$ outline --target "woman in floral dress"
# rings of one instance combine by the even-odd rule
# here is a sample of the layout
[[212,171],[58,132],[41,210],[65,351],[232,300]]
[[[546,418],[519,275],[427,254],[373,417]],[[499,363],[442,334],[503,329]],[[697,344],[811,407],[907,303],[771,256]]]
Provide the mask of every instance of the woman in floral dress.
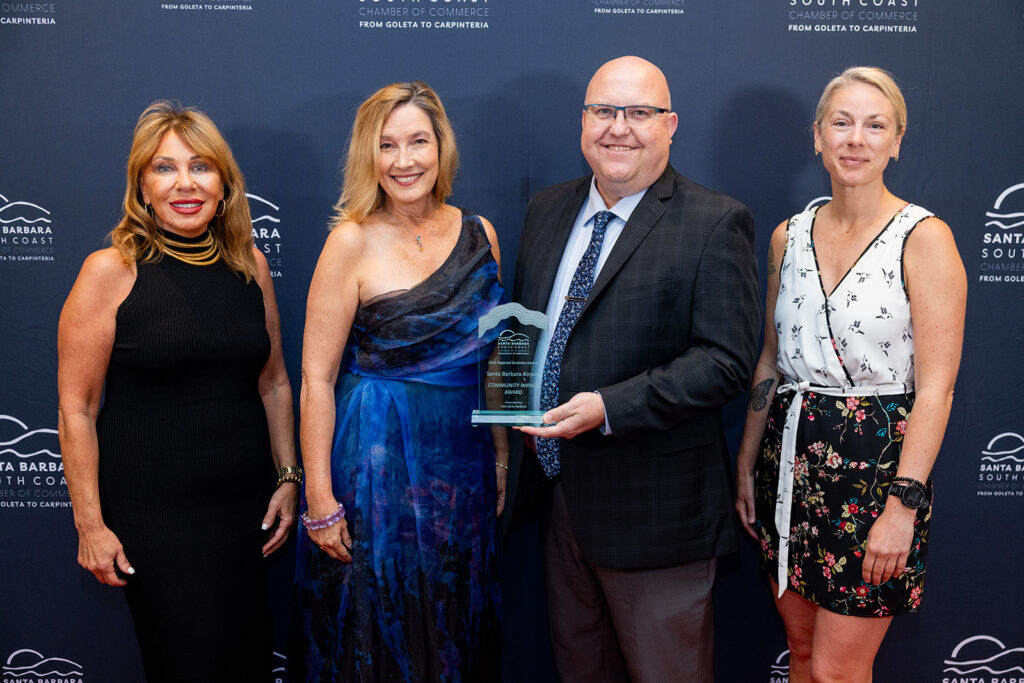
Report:
[[768,292],[765,343],[755,375],[737,467],[737,510],[746,529],[761,545],[762,566],[771,578],[777,607],[785,624],[790,652],[790,681],[871,681],[872,663],[893,615],[914,612],[921,605],[931,506],[931,472],[948,419],[961,350],[967,280],[949,227],[926,210],[895,197],[884,185],[882,173],[891,159],[897,159],[906,125],[906,105],[890,74],[873,67],[852,67],[830,82],[819,100],[814,127],[814,146],[831,178],[832,200],[781,223],[772,235],[768,256]]

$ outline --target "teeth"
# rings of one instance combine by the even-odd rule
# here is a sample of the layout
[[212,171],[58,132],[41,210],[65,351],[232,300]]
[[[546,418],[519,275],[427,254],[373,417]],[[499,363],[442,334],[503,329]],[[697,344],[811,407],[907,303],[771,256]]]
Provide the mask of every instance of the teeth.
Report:
[[607,147],[614,151],[628,151],[634,148],[626,146],[611,145]]
[[202,201],[190,201],[188,202],[172,202],[172,205],[181,208],[194,208],[202,205]]

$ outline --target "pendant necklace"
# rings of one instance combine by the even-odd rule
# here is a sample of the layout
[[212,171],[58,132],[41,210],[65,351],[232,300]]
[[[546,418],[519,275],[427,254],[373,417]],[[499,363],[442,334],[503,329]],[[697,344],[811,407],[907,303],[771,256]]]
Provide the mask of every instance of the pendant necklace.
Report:
[[418,249],[421,253],[423,250],[423,246],[422,242],[421,235],[416,235],[415,239],[418,247]]

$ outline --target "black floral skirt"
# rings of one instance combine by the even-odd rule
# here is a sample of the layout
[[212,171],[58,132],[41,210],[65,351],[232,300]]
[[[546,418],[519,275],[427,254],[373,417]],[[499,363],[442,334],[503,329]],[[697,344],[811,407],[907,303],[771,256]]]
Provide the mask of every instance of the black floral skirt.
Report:
[[[878,586],[862,581],[862,564],[869,530],[885,506],[889,488],[896,473],[908,417],[914,401],[913,394],[853,397],[837,397],[806,391],[797,430],[787,587],[811,602],[836,613],[865,617],[913,613],[921,605],[931,507],[918,511],[906,572]],[[770,410],[755,473],[756,526],[760,539],[762,568],[775,580],[780,537],[774,522],[782,436],[786,415],[794,394],[776,395]],[[931,500],[931,480],[926,485]]]

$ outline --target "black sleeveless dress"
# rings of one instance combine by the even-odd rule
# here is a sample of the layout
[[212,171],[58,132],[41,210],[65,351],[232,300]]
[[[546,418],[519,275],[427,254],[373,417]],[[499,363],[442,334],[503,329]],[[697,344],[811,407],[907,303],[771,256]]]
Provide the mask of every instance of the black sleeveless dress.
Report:
[[258,376],[270,352],[261,288],[254,280],[247,283],[221,262],[206,266],[192,265],[167,256],[155,263],[139,263],[136,283],[117,311],[115,339],[106,378],[104,403],[98,419],[100,497],[105,522],[118,536],[136,573],[126,578],[125,594],[133,617],[149,682],[268,681],[272,667],[272,635],[261,546],[267,535],[259,527],[273,488],[274,475],[266,416],[258,390]]

